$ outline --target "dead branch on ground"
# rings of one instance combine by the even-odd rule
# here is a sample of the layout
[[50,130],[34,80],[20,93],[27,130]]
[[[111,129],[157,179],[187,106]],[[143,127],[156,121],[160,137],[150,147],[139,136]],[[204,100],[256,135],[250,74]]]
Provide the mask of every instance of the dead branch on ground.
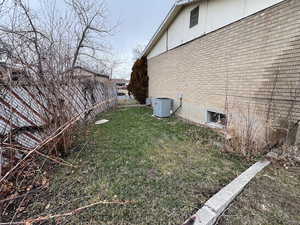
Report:
[[62,217],[72,216],[78,214],[87,209],[90,208],[100,205],[110,205],[112,204],[123,205],[135,203],[134,201],[111,201],[113,202],[105,201],[100,201],[83,207],[78,208],[69,212],[61,214],[51,215],[46,216],[37,218],[35,219],[28,219],[24,221],[20,222],[4,223],[0,223],[0,225],[19,224],[31,225],[35,223],[48,220],[55,219]]

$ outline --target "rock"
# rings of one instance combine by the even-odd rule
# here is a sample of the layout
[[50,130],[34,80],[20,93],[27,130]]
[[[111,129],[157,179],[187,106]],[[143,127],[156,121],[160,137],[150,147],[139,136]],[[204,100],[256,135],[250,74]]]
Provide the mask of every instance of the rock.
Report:
[[300,155],[299,157],[295,157],[295,161],[298,163],[300,163]]
[[94,124],[99,125],[104,124],[108,122],[109,122],[109,120],[103,119],[98,121]]
[[267,158],[277,160],[279,159],[279,155],[277,153],[273,152],[269,152],[267,155]]

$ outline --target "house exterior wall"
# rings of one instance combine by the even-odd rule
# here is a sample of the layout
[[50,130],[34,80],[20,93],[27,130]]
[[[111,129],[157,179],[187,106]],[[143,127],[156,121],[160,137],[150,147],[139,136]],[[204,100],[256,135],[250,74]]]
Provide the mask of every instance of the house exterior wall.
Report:
[[99,76],[94,76],[94,79],[100,82],[106,83],[104,82],[109,82],[109,78],[107,77],[108,78]]
[[[212,32],[229,24],[239,20],[283,1],[284,0],[202,0],[201,2],[184,7],[154,47],[148,56],[149,59],[159,55],[167,51],[208,33]],[[197,7],[199,5],[199,23],[195,27],[189,28],[190,13],[193,8]]]
[[150,58],[158,55],[162,53],[167,51],[167,32],[163,34],[163,35],[157,43],[156,45],[149,54],[148,57]]
[[9,81],[10,77],[9,71],[5,68],[1,66],[0,67],[0,82],[5,82]]
[[100,82],[109,82],[109,77],[99,76],[94,73],[81,69],[76,68],[74,72],[75,72],[75,76],[78,76],[82,78],[88,78],[86,79],[96,80]]
[[207,123],[207,110],[225,113],[228,104],[229,111],[236,113],[240,110],[245,112],[245,107],[254,107],[262,115],[271,114],[285,120],[291,111],[294,117],[300,119],[300,16],[300,0],[287,0],[274,6],[243,19],[172,50],[148,60],[149,88],[149,97],[153,98],[160,97],[167,97],[175,100],[175,106],[179,104],[179,99],[182,94],[183,100],[182,109],[178,111],[179,116],[198,123]]
[[[196,38],[205,34],[206,15],[207,11],[207,2],[205,1],[200,2],[202,3],[195,4],[185,7],[172,23],[168,29],[168,49],[172,49],[186,42]],[[195,26],[191,28],[189,28],[190,22],[190,11],[196,7],[197,6],[199,6],[199,16],[198,25]]]

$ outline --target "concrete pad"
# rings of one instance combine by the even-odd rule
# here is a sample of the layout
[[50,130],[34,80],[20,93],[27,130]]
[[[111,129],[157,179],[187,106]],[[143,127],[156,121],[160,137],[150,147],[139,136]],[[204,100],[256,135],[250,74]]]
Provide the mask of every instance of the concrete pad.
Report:
[[100,120],[94,123],[97,125],[105,124],[105,123],[109,122],[109,120],[104,119]]

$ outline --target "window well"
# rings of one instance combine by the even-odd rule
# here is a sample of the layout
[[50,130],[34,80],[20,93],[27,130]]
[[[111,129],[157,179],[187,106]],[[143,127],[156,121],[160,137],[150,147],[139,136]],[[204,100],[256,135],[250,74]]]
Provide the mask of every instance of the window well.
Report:
[[219,128],[223,128],[225,127],[227,122],[227,118],[225,114],[217,112],[211,111],[207,111],[207,122],[208,124]]

